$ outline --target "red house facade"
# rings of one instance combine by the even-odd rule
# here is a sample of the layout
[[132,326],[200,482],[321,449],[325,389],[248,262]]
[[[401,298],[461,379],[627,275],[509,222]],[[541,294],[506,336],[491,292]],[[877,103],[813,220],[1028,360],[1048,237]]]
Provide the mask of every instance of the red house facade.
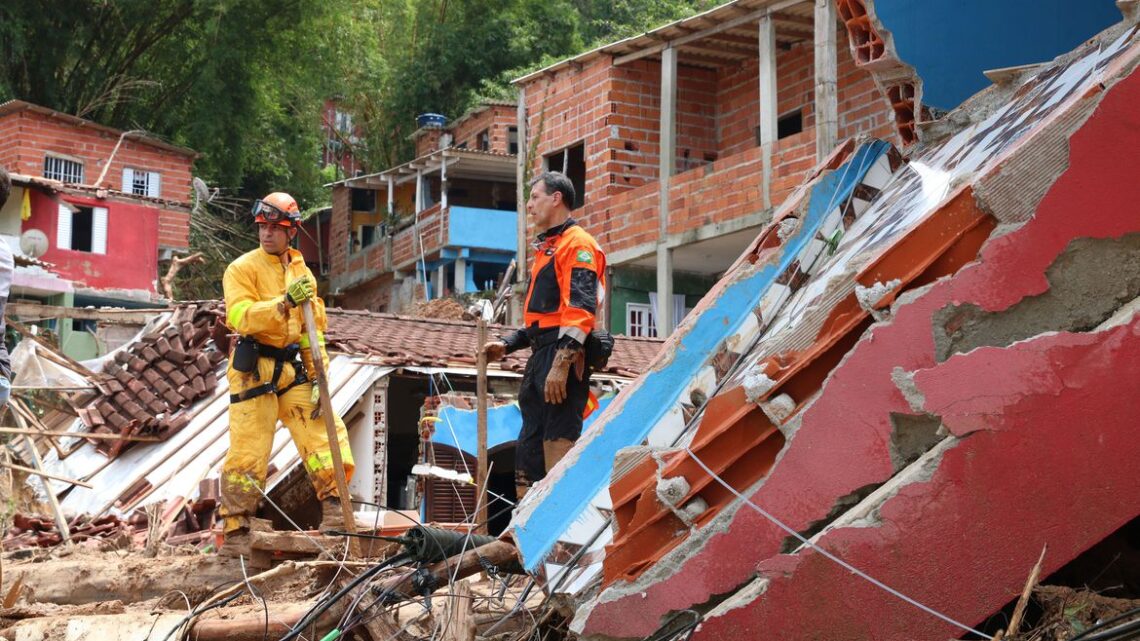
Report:
[[10,300],[65,306],[107,305],[144,306],[159,302],[159,262],[189,248],[193,162],[197,153],[138,131],[122,131],[19,100],[0,104],[0,163],[12,176],[13,192],[0,213],[0,235],[10,245],[17,260]]

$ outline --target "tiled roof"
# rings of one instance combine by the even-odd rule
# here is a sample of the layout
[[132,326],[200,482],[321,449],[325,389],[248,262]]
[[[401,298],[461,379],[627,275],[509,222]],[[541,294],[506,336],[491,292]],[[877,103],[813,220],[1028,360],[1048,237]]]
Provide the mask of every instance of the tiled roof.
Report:
[[[330,309],[328,339],[330,349],[369,355],[391,365],[446,366],[474,366],[477,332],[474,322],[415,318],[361,311]],[[634,377],[642,373],[660,349],[661,341],[654,339],[631,338],[619,336],[605,372],[621,376]],[[500,363],[492,364],[490,368],[521,372],[529,355],[528,349],[510,355]],[[513,328],[494,324],[488,333],[491,338],[509,333]]]
[[[211,337],[220,303],[177,305],[167,321],[117,353],[92,382],[100,393],[77,413],[90,431],[124,435],[154,435],[165,438],[185,426],[189,419],[182,411],[200,398],[213,393],[218,381],[218,367],[225,358],[225,353],[214,346]],[[123,441],[101,441],[96,444],[112,458],[131,443]]]

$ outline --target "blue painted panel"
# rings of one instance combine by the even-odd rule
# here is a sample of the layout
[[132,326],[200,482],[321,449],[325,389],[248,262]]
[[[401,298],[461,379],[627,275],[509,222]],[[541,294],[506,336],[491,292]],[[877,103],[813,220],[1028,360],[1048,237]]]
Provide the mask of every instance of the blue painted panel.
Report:
[[652,370],[644,375],[616,413],[602,415],[599,430],[579,451],[577,463],[565,471],[523,523],[511,523],[526,569],[533,570],[558,539],[588,506],[591,499],[609,484],[614,457],[619,449],[640,444],[677,401],[684,390],[728,337],[736,333],[756,307],[767,290],[815,235],[829,210],[845,200],[878,158],[890,148],[884,141],[873,141],[860,147],[842,167],[824,177],[812,188],[807,213],[800,228],[784,245],[778,264],[770,263],[758,271],[729,285],[712,304],[692,320],[693,326],[675,343],[671,341],[672,359],[660,369]]
[[1048,61],[1069,51],[1100,31],[1122,19],[1112,0],[927,0],[875,0],[875,11],[881,22],[893,35],[899,59],[914,66],[923,83],[923,103],[950,110],[991,83],[981,73],[986,70]]
[[450,206],[448,237],[446,244],[453,246],[477,249],[502,251],[514,253],[517,249],[517,212],[510,211]]
[[[433,442],[455,447],[477,457],[477,412],[473,410],[465,410],[448,406],[441,409],[439,413],[440,422],[436,424],[436,429],[432,438]],[[521,413],[517,403],[488,409],[488,450],[516,440],[522,425]],[[584,428],[588,428],[612,400],[612,395],[599,400],[599,408],[584,423]]]

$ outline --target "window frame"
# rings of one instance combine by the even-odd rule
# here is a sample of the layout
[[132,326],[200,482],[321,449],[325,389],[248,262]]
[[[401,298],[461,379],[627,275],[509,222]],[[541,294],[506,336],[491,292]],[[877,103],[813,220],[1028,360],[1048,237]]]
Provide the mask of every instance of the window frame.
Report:
[[[68,184],[84,184],[85,178],[85,164],[82,160],[57,154],[51,154],[49,153],[44,155],[44,166],[42,174],[44,178],[55,180]],[[75,176],[73,172],[69,173],[63,169],[68,166],[64,163],[68,163],[73,167],[78,167],[78,180],[68,180],[68,178]],[[49,172],[49,161],[54,161],[58,166],[54,170]]]

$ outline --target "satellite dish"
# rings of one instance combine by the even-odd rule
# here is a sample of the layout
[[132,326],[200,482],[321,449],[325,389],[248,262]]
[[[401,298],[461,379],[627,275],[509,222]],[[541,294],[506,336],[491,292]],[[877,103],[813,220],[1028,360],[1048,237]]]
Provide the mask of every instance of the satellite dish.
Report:
[[36,229],[29,229],[21,234],[20,239],[20,249],[22,253],[33,258],[38,258],[44,255],[49,247],[49,242],[47,236],[43,231]]

